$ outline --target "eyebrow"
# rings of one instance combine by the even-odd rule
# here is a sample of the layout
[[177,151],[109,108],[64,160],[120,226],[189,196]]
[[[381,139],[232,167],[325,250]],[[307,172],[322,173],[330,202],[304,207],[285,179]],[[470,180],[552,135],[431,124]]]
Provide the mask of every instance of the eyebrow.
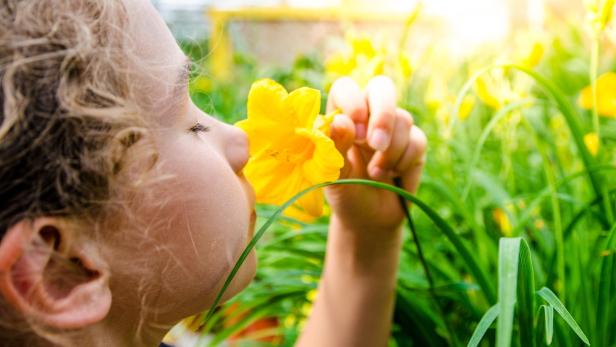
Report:
[[188,88],[188,83],[190,80],[190,76],[193,62],[190,58],[186,57],[182,65],[178,68],[177,73],[175,80],[175,83],[172,88],[170,96],[170,100],[174,103],[183,100]]
[[192,67],[193,62],[190,58],[186,57],[181,67],[179,68],[172,96],[176,101],[183,96],[186,91],[190,78]]
[[186,57],[182,66],[180,69],[178,76],[178,84],[184,85],[189,82],[189,80],[193,62],[190,58]]

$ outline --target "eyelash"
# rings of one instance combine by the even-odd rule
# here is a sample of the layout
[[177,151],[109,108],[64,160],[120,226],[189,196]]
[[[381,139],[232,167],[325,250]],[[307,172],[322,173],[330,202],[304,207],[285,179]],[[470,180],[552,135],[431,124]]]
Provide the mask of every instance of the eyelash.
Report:
[[204,126],[204,125],[200,123],[196,123],[193,127],[190,128],[190,131],[196,133],[205,132],[207,132],[211,129],[207,126]]

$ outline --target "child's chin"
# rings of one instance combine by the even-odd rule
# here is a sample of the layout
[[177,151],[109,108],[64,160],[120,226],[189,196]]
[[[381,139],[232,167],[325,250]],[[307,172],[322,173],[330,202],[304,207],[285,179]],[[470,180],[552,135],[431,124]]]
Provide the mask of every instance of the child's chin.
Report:
[[223,296],[222,301],[227,301],[247,287],[251,283],[254,278],[256,274],[257,259],[255,250],[253,249],[237,273],[227,290]]

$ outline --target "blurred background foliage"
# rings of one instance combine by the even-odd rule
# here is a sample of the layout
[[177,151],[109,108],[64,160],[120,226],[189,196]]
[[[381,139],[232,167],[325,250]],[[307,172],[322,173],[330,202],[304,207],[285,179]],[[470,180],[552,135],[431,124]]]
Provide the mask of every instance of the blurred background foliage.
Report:
[[[179,43],[195,63],[191,85],[192,99],[205,111],[229,123],[245,118],[247,92],[253,80],[270,77],[292,90],[305,85],[323,90],[324,103],[331,81],[342,75],[352,75],[362,84],[368,78],[381,73],[390,75],[399,86],[401,106],[412,111],[416,123],[426,132],[430,142],[423,182],[417,197],[442,218],[469,253],[465,254],[428,215],[414,207],[415,222],[434,282],[435,302],[409,233],[403,249],[391,346],[466,346],[486,311],[503,299],[501,261],[506,261],[500,238],[522,237],[528,245],[530,257],[515,270],[521,286],[525,275],[532,276],[532,303],[524,307],[518,293],[511,344],[515,346],[542,345],[579,346],[584,344],[570,325],[556,313],[550,330],[546,316],[552,304],[543,303],[539,288],[546,287],[556,294],[594,346],[616,346],[616,304],[614,272],[616,161],[616,86],[615,33],[611,19],[613,1],[570,1],[558,2],[527,0],[520,15],[520,2],[500,1],[509,20],[505,30],[495,36],[481,33],[490,30],[499,11],[481,1],[469,1],[465,9],[479,25],[458,36],[444,29],[452,18],[437,13],[434,6],[412,2],[404,4],[404,10],[388,9],[404,16],[397,24],[378,31],[382,21],[379,13],[366,15],[366,5],[341,4],[307,9],[290,8],[288,4],[274,4],[267,8],[208,8],[212,30],[203,39],[181,38]],[[279,219],[258,244],[259,269],[253,285],[219,309],[205,327],[199,316],[185,323],[175,334],[186,327],[203,332],[199,344],[243,346],[293,345],[314,300],[323,264],[328,221],[326,216],[308,224],[285,217]],[[481,346],[502,345],[496,338],[496,325],[487,324]],[[337,19],[341,6],[352,6],[358,17]],[[258,206],[261,225],[274,212],[274,206]],[[315,21],[310,12],[332,10],[329,20]],[[287,40],[300,41],[301,53],[287,52]],[[271,58],[250,46],[294,56]],[[318,31],[319,43],[306,39]],[[489,283],[482,284],[476,273],[483,274]],[[292,38],[277,40],[272,32]],[[240,46],[243,39],[252,44]]]

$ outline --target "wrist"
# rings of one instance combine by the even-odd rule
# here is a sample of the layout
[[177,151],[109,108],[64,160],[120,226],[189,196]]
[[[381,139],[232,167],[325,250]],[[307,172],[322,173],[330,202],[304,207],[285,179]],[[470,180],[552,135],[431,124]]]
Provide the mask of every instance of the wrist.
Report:
[[347,225],[341,220],[334,215],[330,222],[328,248],[328,255],[334,255],[339,258],[345,259],[345,263],[351,265],[359,271],[381,271],[385,268],[393,268],[397,269],[399,256],[402,244],[403,228],[400,226],[396,228],[363,228]]
[[374,248],[369,246],[391,247],[396,248],[400,246],[403,228],[400,224],[389,226],[381,226],[365,224],[348,223],[337,215],[333,214],[330,220],[330,233],[335,233],[346,239],[352,246]]

